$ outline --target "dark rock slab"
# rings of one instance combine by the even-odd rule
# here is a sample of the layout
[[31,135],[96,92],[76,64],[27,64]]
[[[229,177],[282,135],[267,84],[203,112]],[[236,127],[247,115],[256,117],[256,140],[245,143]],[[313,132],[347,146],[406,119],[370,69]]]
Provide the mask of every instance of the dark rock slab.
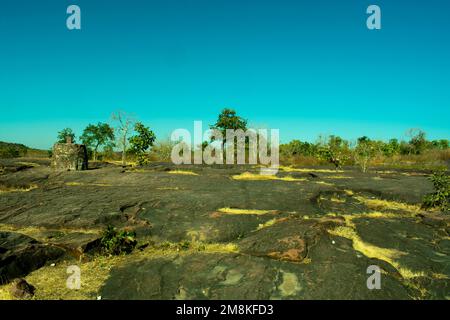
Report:
[[46,264],[48,262],[59,258],[66,252],[62,249],[40,243],[32,238],[21,234],[9,232],[0,232],[0,284],[8,283],[18,277],[22,277]]

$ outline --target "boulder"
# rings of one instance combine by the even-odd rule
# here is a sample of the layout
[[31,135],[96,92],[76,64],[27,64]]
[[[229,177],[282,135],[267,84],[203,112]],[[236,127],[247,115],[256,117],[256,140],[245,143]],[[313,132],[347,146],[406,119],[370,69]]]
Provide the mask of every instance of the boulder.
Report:
[[88,166],[88,161],[87,150],[85,145],[78,144],[74,144],[69,141],[66,143],[58,143],[53,146],[52,164],[52,168],[59,170],[71,170],[75,171],[80,170],[87,170]]
[[35,288],[33,285],[29,284],[26,280],[20,278],[14,280],[10,290],[11,295],[15,298],[22,299],[29,299],[33,297],[34,296]]

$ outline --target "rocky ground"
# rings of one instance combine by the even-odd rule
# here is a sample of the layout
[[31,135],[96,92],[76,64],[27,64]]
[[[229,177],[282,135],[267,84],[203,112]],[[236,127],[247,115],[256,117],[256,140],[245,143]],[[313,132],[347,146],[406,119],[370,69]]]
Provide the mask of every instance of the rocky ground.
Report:
[[[433,188],[426,176],[430,173],[382,169],[364,173],[350,168],[338,172],[329,168],[282,168],[276,176],[263,177],[259,174],[260,168],[249,166],[174,166],[170,164],[157,163],[141,168],[124,167],[98,162],[90,170],[74,172],[53,172],[47,160],[18,159],[0,161],[0,298],[11,299],[10,288],[14,279],[22,278],[35,287],[34,299],[191,299],[450,299],[450,214],[436,211],[426,212],[420,209],[421,198]],[[138,244],[132,254],[116,256],[101,255],[95,250],[103,231],[109,225],[136,231]],[[367,269],[371,264],[381,267],[381,289],[367,289]],[[81,288],[77,290],[67,288],[67,268],[73,264],[81,268]]]

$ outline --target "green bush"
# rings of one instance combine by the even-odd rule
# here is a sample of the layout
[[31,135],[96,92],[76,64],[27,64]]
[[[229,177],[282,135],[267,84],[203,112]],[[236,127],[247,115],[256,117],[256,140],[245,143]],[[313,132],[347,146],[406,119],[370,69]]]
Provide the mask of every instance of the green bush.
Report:
[[28,149],[25,145],[13,143],[9,143],[0,141],[0,158],[15,158],[25,156],[27,153]]
[[423,202],[422,207],[426,209],[433,208],[437,207],[443,211],[449,211],[450,189],[450,179],[445,171],[439,171],[434,173],[430,179],[434,186],[435,192],[425,196]]
[[127,231],[123,230],[119,231],[115,228],[109,225],[104,232],[100,244],[101,248],[104,253],[114,255],[126,254],[131,253],[137,244],[135,232]]

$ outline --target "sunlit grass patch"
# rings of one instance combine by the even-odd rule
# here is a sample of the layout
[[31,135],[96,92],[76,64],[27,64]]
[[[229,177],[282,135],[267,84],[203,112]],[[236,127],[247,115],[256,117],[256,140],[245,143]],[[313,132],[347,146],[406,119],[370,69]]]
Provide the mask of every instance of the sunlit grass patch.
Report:
[[8,186],[0,185],[0,195],[1,193],[18,192],[28,192],[32,190],[36,189],[39,187],[35,184],[31,184],[33,185],[15,186]]
[[329,233],[333,235],[343,237],[352,240],[353,248],[363,254],[367,257],[381,260],[386,262],[393,266],[400,274],[403,278],[409,280],[417,277],[421,277],[425,276],[425,272],[416,272],[409,269],[400,265],[396,260],[402,256],[406,255],[406,253],[393,249],[379,247],[368,243],[363,241],[359,236],[354,228],[349,226],[339,226],[332,230],[328,230]]
[[406,282],[406,285],[419,291],[423,297],[426,293],[426,289],[425,289],[413,281],[416,278],[421,277],[425,277],[426,273],[422,271],[414,271],[402,265],[398,262],[399,258],[407,254],[407,253],[394,249],[385,248],[379,247],[363,241],[356,231],[356,227],[352,220],[363,216],[372,218],[385,217],[392,214],[372,212],[372,213],[353,215],[344,215],[345,221],[345,226],[339,226],[333,229],[329,229],[328,233],[335,236],[339,236],[351,240],[353,248],[367,257],[384,261],[388,263],[394,267]]
[[346,189],[345,191],[344,189],[345,194],[349,196],[353,196],[354,194],[355,193],[351,190]]
[[258,215],[271,214],[275,214],[279,212],[276,210],[269,210],[249,209],[243,209],[226,207],[225,208],[221,208],[217,210],[220,212],[226,214],[247,215],[245,214],[252,215]]
[[325,176],[324,178],[329,179],[352,179],[354,178],[350,176],[340,175],[333,175],[329,176]]
[[50,228],[35,226],[19,226],[4,224],[0,224],[0,231],[9,232],[15,232],[34,238],[38,240],[48,240],[46,239],[40,239],[40,235],[46,232],[61,232],[62,236],[70,233],[76,233],[95,234],[99,235],[103,231],[100,229],[93,229],[71,228],[63,228],[65,227],[57,228]]
[[345,203],[346,201],[346,199],[342,199],[335,197],[331,197],[330,200],[331,202],[340,203]]
[[113,184],[97,183],[92,183],[74,182],[67,182],[66,185],[69,186],[90,186],[107,187],[111,187],[112,185]]
[[[177,243],[165,242],[157,245],[151,246],[141,251],[136,249],[133,253],[127,255],[111,256],[94,256],[91,261],[81,262],[72,259],[57,262],[55,266],[47,265],[33,272],[25,277],[26,281],[36,287],[35,295],[33,299],[38,300],[79,300],[83,299],[90,300],[96,300],[100,293],[100,289],[108,278],[112,268],[139,261],[146,259],[168,258],[184,256],[200,252],[207,254],[222,253],[226,253],[231,254],[240,252],[238,246],[232,243],[217,243],[185,242]],[[78,266],[81,271],[81,288],[77,290],[67,288],[66,281],[70,274],[67,274],[67,268],[72,265]],[[9,292],[10,284],[0,286],[0,299],[11,299]]]
[[375,210],[397,210],[406,211],[410,212],[415,213],[421,212],[421,209],[420,205],[412,205],[394,201],[377,199],[371,199],[366,197],[360,196],[353,197],[362,203],[370,209]]
[[[236,244],[226,243],[225,244],[219,243],[211,243],[209,244],[205,244],[204,247],[204,251],[208,252],[209,253],[235,253],[239,252],[239,248]],[[196,247],[200,249],[203,249],[199,243]]]
[[345,171],[341,170],[323,169],[318,169],[300,168],[295,168],[287,166],[281,166],[278,168],[286,172],[302,172],[306,173],[310,172],[321,173],[341,173]]
[[238,175],[234,175],[231,177],[235,180],[276,180],[279,178],[274,175],[266,175],[256,174],[248,172],[244,172],[244,173]]
[[198,174],[194,172],[190,171],[182,170],[172,170],[174,171],[169,171],[166,173],[172,174],[187,175],[198,176]]
[[270,227],[280,222],[287,220],[287,218],[276,218],[266,221],[265,223],[259,224],[257,229],[255,230],[259,230]]
[[3,300],[12,300],[13,298],[10,293],[9,291],[9,287],[6,285],[2,286],[0,286],[0,301]]
[[442,280],[446,280],[450,279],[450,277],[448,275],[437,273],[432,273],[432,277],[435,279]]
[[266,175],[247,172],[237,175],[233,175],[231,179],[238,180],[261,181],[273,180],[286,181],[307,181],[307,179],[305,178],[295,178],[291,176],[279,177],[275,175]]

